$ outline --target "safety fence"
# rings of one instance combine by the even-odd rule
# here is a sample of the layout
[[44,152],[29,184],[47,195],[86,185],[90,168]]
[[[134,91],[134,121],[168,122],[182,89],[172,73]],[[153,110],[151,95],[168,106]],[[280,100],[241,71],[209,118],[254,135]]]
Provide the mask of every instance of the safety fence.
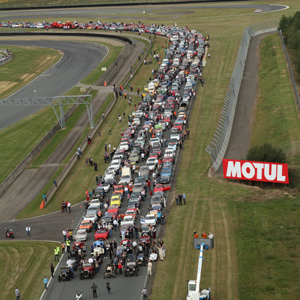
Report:
[[300,110],[300,98],[298,92],[296,83],[294,77],[292,67],[288,54],[284,41],[282,33],[281,29],[280,31],[279,29],[278,33],[280,37],[284,52],[288,65],[290,76],[291,78],[294,91],[297,101]]
[[209,145],[207,146],[206,151],[210,154],[212,165],[211,174],[215,174],[221,165],[228,146],[231,134],[240,87],[243,76],[246,59],[251,38],[260,34],[272,32],[276,32],[279,22],[277,21],[265,21],[245,28],[240,45],[237,57],[233,71],[227,91],[223,108],[217,128]]

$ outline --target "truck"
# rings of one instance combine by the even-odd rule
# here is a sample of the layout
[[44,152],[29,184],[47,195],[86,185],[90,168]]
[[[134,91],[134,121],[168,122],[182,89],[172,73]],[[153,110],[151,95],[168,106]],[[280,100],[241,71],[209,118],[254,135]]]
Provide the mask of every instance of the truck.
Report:
[[211,298],[211,290],[210,288],[201,290],[200,292],[201,271],[202,269],[203,255],[204,243],[202,243],[200,247],[200,251],[198,263],[197,278],[197,280],[189,280],[188,283],[188,294],[186,298],[186,300],[210,300]]

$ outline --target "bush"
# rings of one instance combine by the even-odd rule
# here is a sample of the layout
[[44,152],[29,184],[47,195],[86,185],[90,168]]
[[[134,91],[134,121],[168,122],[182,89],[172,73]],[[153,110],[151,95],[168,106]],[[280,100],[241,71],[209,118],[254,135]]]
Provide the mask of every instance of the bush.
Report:
[[247,154],[247,160],[254,161],[268,162],[279,163],[285,163],[286,161],[286,156],[282,149],[275,147],[274,148],[271,144],[265,143],[263,145],[250,147]]

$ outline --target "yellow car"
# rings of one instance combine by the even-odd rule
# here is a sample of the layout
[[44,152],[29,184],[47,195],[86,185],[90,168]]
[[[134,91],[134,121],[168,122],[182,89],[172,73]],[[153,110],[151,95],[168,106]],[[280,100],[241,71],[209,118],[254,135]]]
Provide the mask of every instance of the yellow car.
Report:
[[113,195],[110,200],[110,206],[116,206],[120,207],[121,205],[121,197],[118,195]]

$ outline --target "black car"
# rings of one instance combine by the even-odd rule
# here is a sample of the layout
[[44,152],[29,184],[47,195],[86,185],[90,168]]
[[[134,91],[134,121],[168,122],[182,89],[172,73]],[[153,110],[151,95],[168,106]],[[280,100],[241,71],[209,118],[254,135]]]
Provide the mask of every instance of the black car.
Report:
[[58,281],[60,282],[61,281],[70,281],[70,279],[74,277],[74,275],[72,271],[69,267],[61,267],[60,269],[60,273],[58,277]]
[[125,269],[125,274],[126,278],[128,276],[138,276],[138,266],[136,262],[128,261],[127,261]]

